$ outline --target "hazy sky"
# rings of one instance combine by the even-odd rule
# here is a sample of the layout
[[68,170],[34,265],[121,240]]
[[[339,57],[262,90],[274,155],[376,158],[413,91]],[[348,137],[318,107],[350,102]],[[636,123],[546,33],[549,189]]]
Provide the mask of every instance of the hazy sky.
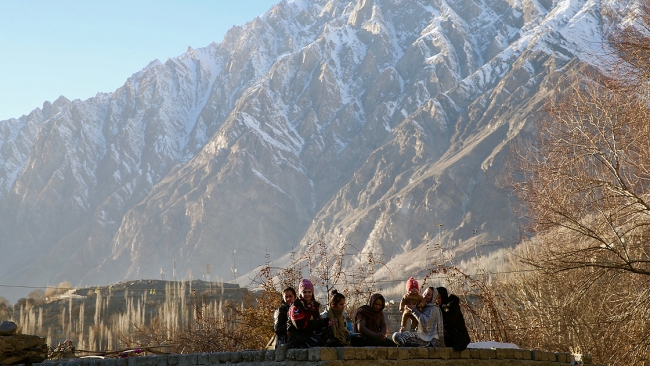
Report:
[[0,120],[19,117],[42,105],[44,101],[53,101],[62,95],[69,99],[86,99],[100,92],[111,92],[123,85],[127,78],[155,59],[163,62],[169,57],[175,57],[185,52],[188,46],[199,48],[214,42],[221,42],[226,31],[234,25],[242,25],[260,15],[280,0],[129,0],[92,1],[84,0],[0,0]]

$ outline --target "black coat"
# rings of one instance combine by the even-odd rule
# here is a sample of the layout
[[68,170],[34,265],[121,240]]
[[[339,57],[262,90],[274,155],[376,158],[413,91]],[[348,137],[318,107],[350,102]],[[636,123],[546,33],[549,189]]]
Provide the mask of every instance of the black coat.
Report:
[[445,346],[452,348],[457,351],[461,351],[466,349],[468,344],[471,342],[459,304],[459,298],[455,295],[450,295],[446,303],[442,304],[441,308],[443,317],[444,335]]
[[287,331],[288,313],[290,306],[283,302],[278,309],[277,308],[274,314],[274,329],[276,336],[276,347],[286,343],[288,338]]

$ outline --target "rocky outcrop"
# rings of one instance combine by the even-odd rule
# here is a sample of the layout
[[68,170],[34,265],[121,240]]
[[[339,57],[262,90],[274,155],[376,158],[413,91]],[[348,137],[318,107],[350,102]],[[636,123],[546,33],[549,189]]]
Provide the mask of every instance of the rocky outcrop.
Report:
[[4,321],[0,327],[0,365],[9,365],[23,363],[31,364],[43,362],[47,357],[48,351],[48,347],[46,343],[46,339],[42,337],[31,335],[16,334],[17,327],[15,323]]

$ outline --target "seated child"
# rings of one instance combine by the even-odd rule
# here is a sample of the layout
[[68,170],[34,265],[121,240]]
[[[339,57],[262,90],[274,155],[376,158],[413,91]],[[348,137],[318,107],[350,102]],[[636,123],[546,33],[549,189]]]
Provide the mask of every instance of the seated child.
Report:
[[405,311],[406,305],[415,305],[422,310],[425,304],[424,298],[420,295],[418,282],[412,277],[410,277],[406,285],[407,292],[400,301],[400,305],[399,309],[402,314],[402,318],[400,332],[405,332],[407,324],[409,319],[411,319],[411,331],[416,331],[418,324],[418,322],[414,315],[409,311]]

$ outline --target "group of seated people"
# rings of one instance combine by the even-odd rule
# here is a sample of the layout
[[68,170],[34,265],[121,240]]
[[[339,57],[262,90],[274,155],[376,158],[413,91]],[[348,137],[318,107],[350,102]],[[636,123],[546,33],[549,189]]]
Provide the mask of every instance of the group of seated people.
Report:
[[[383,313],[386,303],[384,297],[378,293],[373,294],[366,305],[359,307],[354,314],[352,332],[348,328],[344,313],[346,302],[345,296],[334,289],[330,295],[327,310],[321,313],[319,302],[315,300],[313,284],[307,279],[301,279],[298,297],[293,287],[284,288],[282,305],[274,312],[275,319],[276,347],[286,344],[288,348],[331,347],[341,347],[345,346],[364,347],[368,346],[383,347],[405,346],[410,347],[452,347],[458,351],[464,350],[471,341],[460,308],[458,296],[449,295],[445,287],[428,287],[421,296],[413,288],[417,286],[417,282],[411,277],[407,283],[407,292],[400,306],[404,311],[403,319],[412,318],[412,328],[406,331],[404,319],[399,332],[389,333],[385,317]],[[407,297],[417,299],[415,302],[404,301]],[[414,296],[415,291],[419,296]]]

